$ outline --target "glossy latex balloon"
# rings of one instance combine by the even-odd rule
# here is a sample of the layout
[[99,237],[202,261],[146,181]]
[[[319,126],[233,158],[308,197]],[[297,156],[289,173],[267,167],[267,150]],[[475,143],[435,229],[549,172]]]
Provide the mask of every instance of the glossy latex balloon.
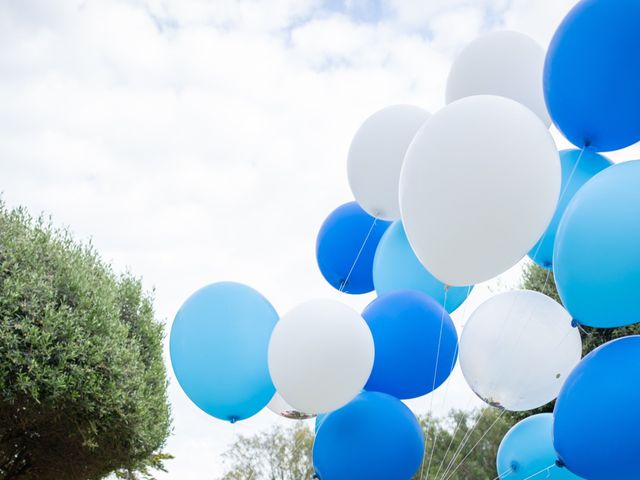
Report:
[[519,102],[534,112],[547,127],[552,123],[547,111],[543,95],[542,80],[545,52],[543,48],[531,38],[521,33],[510,31],[496,31],[480,37],[472,42],[458,55],[453,64],[448,77],[446,95],[447,103],[469,96],[486,94],[503,96]]
[[580,359],[582,346],[578,329],[572,326],[571,317],[563,307],[548,296],[533,291],[519,290],[499,294],[486,301],[475,310],[467,322],[461,335],[459,353],[462,372],[471,389],[482,399],[489,404],[512,411],[525,411],[539,407],[555,399],[565,379]]
[[559,293],[563,303],[576,321],[587,326],[606,328],[628,325],[640,322],[640,160],[617,164],[606,169],[587,182],[578,192],[565,211],[557,232],[554,256],[554,275]]
[[581,480],[581,478],[571,472],[566,468],[559,465],[557,461],[557,455],[553,446],[553,416],[550,412],[531,416],[519,422],[507,432],[499,447],[496,461],[497,469],[501,479],[512,480],[528,480],[532,478],[538,478],[548,480]]
[[581,0],[569,13],[558,28],[549,46],[544,69],[544,89],[547,107],[554,122],[562,133],[577,147],[586,146],[595,151],[610,151],[624,148],[640,140],[640,90],[637,85],[640,73],[640,37],[637,30],[640,23],[640,3],[636,0]]
[[376,249],[380,239],[390,223],[376,219],[368,214],[355,202],[350,202],[339,207],[330,214],[323,224],[317,236],[316,249],[316,256],[318,265],[323,276],[329,284],[345,293],[356,294],[368,293],[374,289],[372,274],[373,262]]
[[397,290],[381,296],[368,305],[362,314],[369,326],[373,335],[376,353],[373,369],[365,389],[389,394],[401,399],[416,398],[431,392],[441,385],[449,376],[455,364],[458,349],[456,329],[450,317],[436,301],[421,292],[410,290]]
[[318,431],[313,448],[313,463],[320,480],[352,480],[356,479],[379,480],[410,480],[422,463],[424,448],[423,430],[411,410],[399,400],[389,395],[376,392],[366,392],[359,395],[349,404],[327,416]]
[[585,149],[581,150],[565,150],[560,152],[560,157],[562,172],[562,180],[561,195],[554,215],[548,227],[540,239],[529,252],[530,258],[541,267],[552,270],[553,251],[558,225],[570,201],[584,184],[595,175],[613,164],[605,157]]
[[444,306],[449,313],[457,309],[470,294],[472,287],[447,287],[426,270],[414,253],[407,239],[401,222],[397,221],[390,226],[380,240],[375,256],[373,266],[373,279],[376,291],[379,296],[398,290],[415,290],[427,294]]
[[223,282],[209,285],[197,291],[182,305],[173,322],[170,339],[170,352],[172,365],[180,386],[191,400],[206,413],[221,419],[231,421],[246,419],[263,409],[274,395],[275,389],[270,378],[267,360],[269,339],[278,319],[276,311],[262,295],[248,286],[231,282]]
[[516,264],[540,238],[553,216],[560,191],[561,171],[555,144],[548,130],[535,114],[515,101],[497,96],[482,95],[464,98],[450,104],[432,116],[417,134],[407,153],[401,176],[400,199],[403,225],[408,239],[416,255],[427,270],[443,283],[452,286],[464,286],[488,280]]
[[640,448],[637,440],[640,429],[640,412],[638,408],[640,401],[640,336],[630,336],[611,341],[588,354],[573,371],[565,383],[559,396],[554,411],[554,446],[560,458],[572,472],[590,480],[638,479]]
[[277,392],[275,394],[267,406],[267,408],[276,414],[288,419],[301,420],[308,419],[312,418],[316,416],[315,414],[307,414],[299,411],[290,406]]
[[348,181],[355,198],[363,209],[372,216],[385,220],[394,220],[400,217],[398,201],[398,188],[400,173],[406,151],[415,134],[430,115],[426,110],[412,105],[393,105],[378,111],[369,117],[357,131],[350,146],[348,158]]
[[273,332],[269,347],[269,371],[280,396],[296,410],[313,414],[330,412],[345,405],[361,391],[370,375],[374,359],[374,343],[368,326],[360,314],[344,304],[331,300],[312,300],[299,305],[282,317]]

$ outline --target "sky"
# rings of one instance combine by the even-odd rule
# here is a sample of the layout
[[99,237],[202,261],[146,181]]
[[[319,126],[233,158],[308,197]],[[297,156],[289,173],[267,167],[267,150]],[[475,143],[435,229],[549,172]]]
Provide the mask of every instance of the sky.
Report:
[[[146,288],[155,289],[157,317],[169,327],[181,303],[196,289],[215,281],[232,280],[249,284],[264,294],[281,314],[309,298],[335,298],[361,310],[374,296],[351,297],[334,292],[323,280],[314,261],[315,236],[323,220],[335,207],[352,199],[346,176],[346,156],[353,133],[367,116],[384,106],[407,102],[434,112],[443,107],[446,77],[454,56],[475,37],[492,30],[511,29],[530,35],[545,47],[574,0],[56,0],[1,0],[0,5],[0,190],[8,206],[24,205],[33,213],[49,213],[56,225],[69,226],[79,240],[91,240],[106,260],[143,278]],[[176,456],[160,479],[216,479],[225,470],[221,454],[238,435],[247,435],[286,421],[267,411],[233,426],[207,416],[191,403],[177,385],[167,357],[174,428],[165,450]],[[434,394],[408,403],[418,413],[479,406],[458,372]],[[453,317],[459,330],[474,307],[495,292],[518,284],[520,265],[496,279],[478,287]],[[610,156],[616,160],[640,158],[637,145]],[[559,148],[569,145],[552,129]]]

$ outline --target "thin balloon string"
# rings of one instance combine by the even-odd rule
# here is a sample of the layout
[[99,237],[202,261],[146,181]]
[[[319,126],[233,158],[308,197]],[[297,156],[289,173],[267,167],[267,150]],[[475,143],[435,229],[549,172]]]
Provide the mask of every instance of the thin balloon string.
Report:
[[346,287],[356,265],[358,260],[359,260],[366,245],[368,240],[370,237],[377,222],[377,218],[374,217],[372,224],[367,234],[364,239],[362,244],[351,266],[345,279],[341,284],[339,290],[342,293]]
[[[586,147],[582,147],[578,157],[569,175],[565,184],[560,193],[558,200],[558,204],[562,201],[575,174],[585,151]],[[544,233],[538,242],[536,249],[531,257],[531,258],[535,258],[538,254],[541,247],[545,239],[549,229],[545,229]]]
[[499,480],[509,475],[514,472],[513,468],[509,468],[508,470],[498,475],[491,480]]
[[[430,473],[433,457],[437,444],[440,432],[440,429],[437,429],[434,437],[434,441],[431,450],[429,460],[427,467],[427,480]],[[459,349],[459,341],[457,341],[455,347],[454,352],[452,356],[452,360],[450,365],[449,372],[453,372],[455,365]],[[444,410],[446,403],[451,382],[450,378],[446,383],[445,388],[444,395],[441,407],[441,410],[445,411]],[[462,315],[463,322],[466,318],[466,313],[468,305],[468,301],[465,301],[463,310]],[[467,293],[465,299],[469,296],[472,288],[471,284],[468,288]],[[444,456],[442,460],[444,462]],[[446,306],[446,299],[445,304]]]
[[475,449],[491,430],[500,419],[501,419],[505,412],[503,409],[501,412],[492,423],[468,452],[455,468],[451,471],[447,477],[443,477],[443,480],[447,480],[451,479],[454,473],[463,465],[465,461],[471,454]]
[[[433,375],[430,404],[429,412],[427,418],[428,423],[425,437],[425,447],[423,455],[421,470],[419,478],[422,479],[423,475],[427,450],[431,424],[432,422],[432,412],[435,395],[434,389],[435,390],[437,374],[439,363],[441,347],[441,343],[447,302],[448,292],[448,286],[445,286],[443,303],[440,322],[440,326],[436,358]],[[428,469],[427,471],[427,479],[428,477]]]
[[479,423],[484,416],[486,412],[492,410],[489,408],[484,408],[481,412],[476,418],[471,428],[466,431],[462,438],[461,442],[455,450],[453,455],[449,461],[443,473],[441,478],[445,478],[448,474],[450,470],[454,465],[457,458],[479,424]]
[[546,471],[548,472],[552,468],[557,467],[557,465],[554,461],[554,463],[533,474],[523,479],[524,480],[529,480]]
[[[436,480],[441,471],[445,461],[450,451],[461,425],[462,425],[463,417],[461,416],[456,425],[452,434],[451,433],[451,438],[447,448],[443,456],[435,475]],[[471,403],[474,399],[474,397],[472,397],[467,404],[464,410],[465,411],[469,410]]]

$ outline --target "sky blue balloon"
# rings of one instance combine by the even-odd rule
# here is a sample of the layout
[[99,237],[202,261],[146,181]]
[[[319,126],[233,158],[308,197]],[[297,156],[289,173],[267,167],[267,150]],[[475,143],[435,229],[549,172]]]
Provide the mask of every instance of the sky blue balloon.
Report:
[[[373,280],[377,294],[381,296],[394,290],[418,290],[432,297],[444,306],[445,301],[445,285],[434,277],[420,262],[413,251],[408,241],[401,221],[395,221],[385,233],[380,241],[375,256],[373,267]],[[469,295],[472,287],[449,287],[446,293],[446,309],[450,313],[457,309]]]
[[318,234],[316,245],[316,256],[320,271],[329,284],[340,291],[344,284],[343,292],[353,294],[361,294],[371,292],[374,288],[372,274],[372,268],[375,252],[380,239],[391,222],[376,219],[368,214],[355,202],[350,202],[335,209],[324,222]]
[[531,416],[519,422],[507,432],[499,447],[497,457],[497,471],[502,480],[523,480],[528,479],[546,468],[550,467],[536,478],[548,480],[582,480],[567,469],[556,464],[557,455],[553,446],[553,416],[550,412]]
[[640,89],[637,82],[640,77],[640,36],[637,31],[640,20],[640,2],[636,0],[581,0],[571,11],[563,21],[556,32],[549,47],[544,68],[544,93],[549,113],[557,127],[577,147],[587,146],[595,151],[610,151],[623,148],[640,140]]
[[551,270],[552,266],[554,244],[558,225],[567,206],[579,189],[592,177],[613,164],[610,160],[598,154],[585,149],[586,150],[565,150],[560,152],[560,157],[562,172],[562,180],[561,193],[555,213],[546,231],[529,253],[530,258],[541,267]]
[[205,412],[220,419],[235,422],[252,416],[266,406],[275,393],[268,369],[268,346],[271,333],[278,320],[278,316],[272,305],[259,293],[246,285],[230,282],[213,283],[199,290],[189,297],[177,313],[171,330],[170,343],[170,353],[172,365],[180,386],[191,400]]
[[629,336],[608,342],[590,353],[581,361],[567,379],[558,397],[554,412],[554,446],[560,458],[572,472],[590,480],[628,480],[640,478],[640,444],[639,440],[640,424],[640,336]]
[[377,298],[367,306],[362,315],[368,324],[373,336],[375,348],[375,358],[373,368],[364,390],[383,392],[401,399],[416,398],[431,392],[442,384],[449,376],[457,360],[458,341],[456,329],[450,317],[440,304],[424,293],[413,290],[397,290]]
[[316,472],[320,480],[352,480],[356,479],[377,480],[409,480],[421,465],[424,449],[424,435],[419,423],[410,409],[399,400],[386,394],[374,392],[364,392],[357,396],[352,402],[328,415],[318,432],[313,448],[313,461]]
[[315,419],[315,425],[314,427],[316,435],[317,433],[324,421],[328,414],[324,413],[325,414],[318,414]]
[[640,321],[640,159],[614,165],[597,174],[580,189],[568,206],[558,228],[554,250],[554,276],[562,302],[578,323],[594,327],[608,328],[632,324]]

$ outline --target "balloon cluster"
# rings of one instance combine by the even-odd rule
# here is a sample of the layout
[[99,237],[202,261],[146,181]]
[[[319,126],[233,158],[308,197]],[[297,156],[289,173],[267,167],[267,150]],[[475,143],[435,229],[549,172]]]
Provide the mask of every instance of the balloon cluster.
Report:
[[[280,318],[266,299],[250,287],[230,282],[212,284],[194,293],[177,312],[171,333],[171,359],[179,384],[195,404],[210,415],[233,422],[250,417],[268,405],[275,413],[291,418],[317,417],[313,461],[319,479],[410,479],[424,461],[425,443],[420,423],[402,400],[430,394],[448,379],[459,355],[461,370],[471,389],[490,405],[510,411],[528,411],[558,398],[554,415],[532,416],[514,427],[503,440],[497,460],[500,478],[525,479],[544,471],[548,478],[637,478],[640,387],[640,337],[629,337],[606,344],[580,361],[582,345],[578,326],[611,327],[640,322],[640,160],[615,165],[597,152],[620,149],[640,140],[640,35],[640,3],[636,0],[582,0],[562,22],[547,52],[525,35],[506,31],[489,34],[466,47],[453,64],[447,84],[446,106],[433,115],[416,106],[394,105],[372,114],[356,132],[348,153],[348,180],[356,201],[338,207],[327,217],[318,234],[316,249],[318,268],[328,283],[344,294],[378,293],[362,313],[332,299],[303,302]],[[474,285],[497,276],[528,254],[533,261],[553,273],[564,307],[543,293],[517,290],[498,294],[481,304],[470,316],[459,339],[450,314],[464,302]],[[558,152],[548,128],[552,122],[578,149]]]

